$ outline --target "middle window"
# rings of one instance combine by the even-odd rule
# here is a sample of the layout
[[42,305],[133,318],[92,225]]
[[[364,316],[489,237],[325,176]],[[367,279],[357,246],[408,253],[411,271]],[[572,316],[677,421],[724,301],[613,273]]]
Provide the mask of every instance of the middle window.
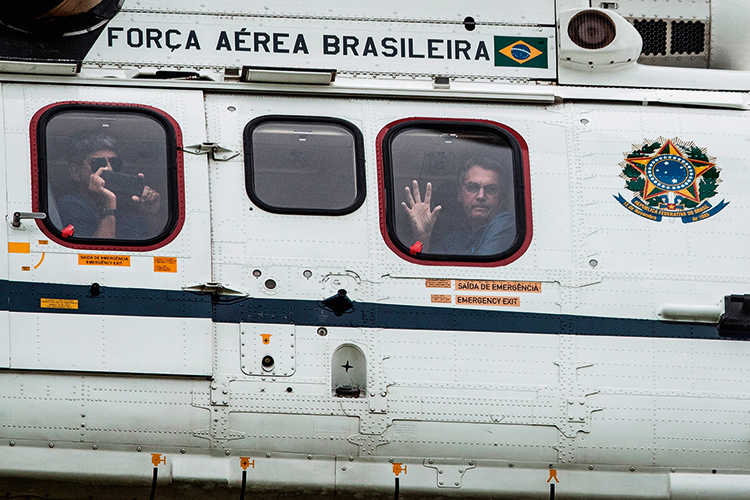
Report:
[[249,122],[244,132],[246,187],[251,200],[262,209],[275,213],[319,215],[344,215],[354,211],[364,202],[365,192],[363,142],[361,133],[353,124],[339,119],[315,117],[287,116],[264,116]]

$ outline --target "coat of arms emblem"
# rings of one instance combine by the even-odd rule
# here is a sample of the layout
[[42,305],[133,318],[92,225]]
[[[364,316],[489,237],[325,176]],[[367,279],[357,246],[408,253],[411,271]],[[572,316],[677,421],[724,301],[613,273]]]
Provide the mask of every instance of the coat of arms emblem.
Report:
[[618,202],[633,213],[650,220],[661,221],[663,217],[679,217],[685,224],[706,219],[716,214],[729,204],[723,200],[714,206],[708,200],[716,195],[720,177],[720,170],[716,164],[716,158],[708,156],[706,150],[697,146],[692,142],[685,142],[678,139],[665,139],[661,137],[654,141],[648,140],[633,146],[633,150],[625,154],[625,158],[620,164],[622,171],[621,177],[626,181],[625,188],[633,193],[632,201],[628,201],[621,195],[614,196]]

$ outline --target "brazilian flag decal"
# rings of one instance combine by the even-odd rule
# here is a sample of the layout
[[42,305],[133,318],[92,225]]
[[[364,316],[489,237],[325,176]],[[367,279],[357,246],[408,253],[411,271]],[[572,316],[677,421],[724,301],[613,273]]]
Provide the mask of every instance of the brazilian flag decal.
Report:
[[548,68],[548,58],[547,49],[548,39],[545,37],[518,37],[494,36],[495,61],[494,66],[517,67]]

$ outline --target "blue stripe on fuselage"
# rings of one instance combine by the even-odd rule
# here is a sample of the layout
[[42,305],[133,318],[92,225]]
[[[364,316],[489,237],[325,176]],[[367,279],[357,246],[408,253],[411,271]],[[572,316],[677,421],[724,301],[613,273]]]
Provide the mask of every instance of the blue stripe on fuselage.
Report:
[[[149,289],[102,287],[100,295],[92,296],[89,285],[79,285],[0,281],[0,297],[4,297],[0,309],[14,312],[113,315],[188,318],[208,318],[220,323],[265,323],[366,328],[442,330],[616,336],[709,339],[720,339],[716,326],[711,324],[675,323],[651,320],[557,314],[553,314],[370,303],[356,302],[353,310],[338,317],[324,308],[319,301],[278,299],[273,298],[217,297],[203,293]],[[57,309],[41,308],[40,298],[78,299],[78,309]]]

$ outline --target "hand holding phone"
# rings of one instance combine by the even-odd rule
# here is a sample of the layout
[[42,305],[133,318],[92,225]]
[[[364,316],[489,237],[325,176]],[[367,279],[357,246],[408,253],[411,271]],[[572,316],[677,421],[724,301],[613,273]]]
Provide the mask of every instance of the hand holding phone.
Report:
[[143,176],[126,174],[107,170],[103,170],[100,175],[105,182],[104,187],[114,193],[129,196],[136,196],[140,197],[143,193],[145,185],[145,181]]

